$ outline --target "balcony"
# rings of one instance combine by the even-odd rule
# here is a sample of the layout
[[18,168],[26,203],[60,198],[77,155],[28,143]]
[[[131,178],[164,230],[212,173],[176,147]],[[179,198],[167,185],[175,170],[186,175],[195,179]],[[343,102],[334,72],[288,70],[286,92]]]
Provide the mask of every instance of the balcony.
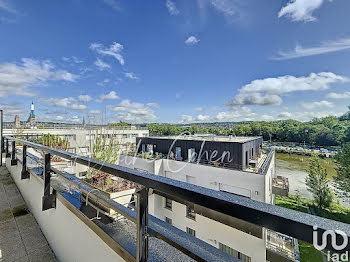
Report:
[[[350,225],[252,200],[248,198],[213,190],[124,167],[105,163],[71,153],[50,148],[24,140],[11,137],[4,137],[2,150],[6,155],[6,167],[19,190],[30,212],[36,220],[56,258],[60,261],[189,261],[240,261],[232,256],[197,238],[153,216],[148,213],[148,195],[156,194],[186,205],[190,204],[195,213],[228,226],[233,226],[232,220],[236,219],[262,228],[266,228],[312,244],[315,225],[319,239],[326,230],[340,230],[344,232],[347,240],[350,240]],[[56,169],[51,164],[51,156],[55,156],[97,169],[137,184],[136,205],[123,205],[106,197],[103,193],[83,182],[73,175]],[[326,245],[326,249],[338,252],[350,251],[350,243],[342,250],[335,251],[330,240]],[[43,153],[43,158],[36,157],[28,152],[28,147]],[[114,210],[118,215],[111,217],[108,210]],[[344,237],[336,231],[336,235],[341,241]],[[259,261],[266,261],[266,257],[261,257]]]

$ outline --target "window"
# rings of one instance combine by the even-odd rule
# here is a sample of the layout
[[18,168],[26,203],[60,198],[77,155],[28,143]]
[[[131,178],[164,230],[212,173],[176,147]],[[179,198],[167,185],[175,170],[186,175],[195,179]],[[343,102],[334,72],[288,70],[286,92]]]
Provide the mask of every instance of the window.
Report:
[[191,219],[195,219],[196,217],[196,213],[195,215],[194,209],[189,206],[187,206],[186,209],[186,217]]
[[180,160],[181,158],[181,147],[176,147],[176,151],[174,152],[176,152],[175,156],[177,160]]
[[196,157],[196,153],[194,148],[190,148],[189,150],[188,148],[188,162],[195,162]]
[[166,222],[171,225],[172,225],[172,219],[171,219],[167,217],[165,217],[165,222]]
[[186,232],[191,235],[195,237],[196,235],[196,231],[195,230],[188,227],[186,227]]
[[172,200],[171,200],[167,198],[165,198],[165,208],[172,210]]
[[238,251],[233,249],[230,247],[219,242],[219,249],[224,252],[238,259],[239,259],[244,262],[251,262],[251,258],[248,256]]
[[143,154],[146,150],[146,148],[145,144],[143,144],[141,145],[142,149]]
[[147,151],[149,155],[153,155],[153,145],[151,144],[147,144]]

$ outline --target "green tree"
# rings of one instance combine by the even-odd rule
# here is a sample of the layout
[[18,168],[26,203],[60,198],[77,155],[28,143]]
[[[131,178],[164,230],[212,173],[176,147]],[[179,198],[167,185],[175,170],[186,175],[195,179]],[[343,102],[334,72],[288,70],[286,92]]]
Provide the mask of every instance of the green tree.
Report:
[[327,173],[325,168],[321,166],[320,159],[316,156],[314,156],[309,163],[308,175],[305,179],[307,188],[313,195],[314,200],[319,208],[329,208],[333,200],[334,195],[328,185]]
[[342,146],[342,150],[335,156],[337,175],[335,178],[335,181],[338,188],[349,193],[350,193],[350,142],[347,143],[346,143]]

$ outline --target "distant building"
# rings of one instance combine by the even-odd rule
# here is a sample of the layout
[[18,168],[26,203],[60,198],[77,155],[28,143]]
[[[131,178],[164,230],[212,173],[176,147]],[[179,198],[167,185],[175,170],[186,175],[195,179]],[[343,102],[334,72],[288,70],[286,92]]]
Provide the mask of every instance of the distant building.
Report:
[[27,127],[32,128],[36,127],[36,122],[34,110],[34,105],[33,101],[31,105],[31,109],[27,122]]
[[20,128],[20,120],[19,115],[15,115],[14,124],[15,124],[15,128]]

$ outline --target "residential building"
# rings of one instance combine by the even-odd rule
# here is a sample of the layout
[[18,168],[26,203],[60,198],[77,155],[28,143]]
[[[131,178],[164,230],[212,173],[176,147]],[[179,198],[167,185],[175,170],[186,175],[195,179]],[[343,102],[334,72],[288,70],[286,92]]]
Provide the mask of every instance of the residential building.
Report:
[[[274,204],[274,196],[272,192],[272,181],[275,176],[275,152],[268,148],[262,148],[262,137],[209,137],[187,136],[185,137],[137,137],[137,151],[133,154],[121,155],[119,159],[119,165],[133,168],[142,171],[207,188],[244,197],[265,203]],[[290,248],[285,253],[289,252],[289,257],[278,251],[284,249],[271,249],[276,243],[271,243],[276,238],[270,238],[265,229],[237,219],[232,219],[228,222],[222,223],[196,213],[197,207],[174,201],[156,193],[149,196],[150,205],[149,210],[151,214],[208,243],[244,261],[264,261],[262,257],[276,261],[276,256],[279,261],[285,261],[296,260],[295,252],[294,239]],[[288,244],[291,239],[287,239]]]

